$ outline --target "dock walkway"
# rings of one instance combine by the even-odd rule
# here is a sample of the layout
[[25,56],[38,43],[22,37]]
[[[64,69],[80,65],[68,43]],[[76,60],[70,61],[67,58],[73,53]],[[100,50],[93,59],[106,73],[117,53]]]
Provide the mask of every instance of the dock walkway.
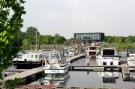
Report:
[[86,55],[84,54],[80,54],[72,57],[67,58],[66,60],[71,63],[75,61],[80,58],[84,57]]
[[44,71],[43,67],[40,67],[36,68],[24,71],[25,72],[17,73],[15,74],[4,78],[4,81],[10,80],[14,80],[16,78],[22,79],[35,74],[39,73]]

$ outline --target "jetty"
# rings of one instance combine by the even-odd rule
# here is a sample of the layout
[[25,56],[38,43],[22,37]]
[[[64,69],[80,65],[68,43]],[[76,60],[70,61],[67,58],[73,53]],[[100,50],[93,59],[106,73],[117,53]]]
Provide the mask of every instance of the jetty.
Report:
[[23,79],[29,77],[33,75],[35,75],[44,71],[43,67],[37,67],[39,68],[35,68],[27,70],[23,72],[17,73],[13,75],[8,76],[4,78],[4,81],[13,80],[17,78],[19,79]]
[[80,54],[72,57],[67,58],[66,60],[71,63],[75,61],[80,58],[84,57],[86,55],[84,54]]

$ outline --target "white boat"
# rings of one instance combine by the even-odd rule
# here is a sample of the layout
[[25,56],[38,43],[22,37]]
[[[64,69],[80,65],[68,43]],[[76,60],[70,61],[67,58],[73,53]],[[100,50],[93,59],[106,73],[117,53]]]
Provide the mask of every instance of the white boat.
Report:
[[120,65],[120,60],[118,56],[118,52],[113,48],[105,48],[101,50],[97,55],[96,60],[98,65],[112,65],[116,66]]
[[97,48],[97,46],[87,46],[85,53],[86,51],[86,57],[89,58],[96,58],[96,55],[98,51]]
[[135,54],[129,54],[129,57],[127,59],[127,64],[130,66],[135,66]]
[[54,51],[51,51],[49,55],[47,61],[48,59],[48,65],[47,63],[44,67],[44,73],[47,74],[63,74],[68,72],[69,66],[70,65],[66,60],[63,53],[61,51],[57,50],[52,50]]
[[24,68],[22,69],[28,68],[32,68],[36,67],[41,66],[46,63],[45,62],[45,61],[47,57],[47,53],[46,55],[47,51],[45,54],[45,52],[37,51],[36,52],[32,51],[33,52],[29,52],[25,53],[18,57],[14,58],[13,63],[16,68]]

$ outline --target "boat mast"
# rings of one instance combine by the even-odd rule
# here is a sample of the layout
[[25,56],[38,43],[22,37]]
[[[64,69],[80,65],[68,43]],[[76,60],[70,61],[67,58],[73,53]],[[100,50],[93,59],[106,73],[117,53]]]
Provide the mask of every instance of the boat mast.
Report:
[[37,50],[37,29],[36,31],[36,52]]

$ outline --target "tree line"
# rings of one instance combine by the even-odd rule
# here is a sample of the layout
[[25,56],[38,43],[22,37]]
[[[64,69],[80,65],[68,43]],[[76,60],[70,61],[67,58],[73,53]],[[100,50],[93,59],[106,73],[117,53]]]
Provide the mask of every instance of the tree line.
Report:
[[132,35],[125,37],[127,36],[106,36],[105,39],[106,42],[111,44],[115,44],[116,47],[117,45],[117,48],[121,50],[125,50],[129,48],[135,48],[135,36],[130,36]]
[[[38,45],[53,44],[63,44],[66,40],[66,38],[58,34],[53,35],[55,36],[49,35],[41,35],[38,31],[38,29],[32,26],[31,26],[27,28],[26,32],[21,33],[23,34],[22,38],[23,37],[22,43],[22,47],[25,48],[29,48],[29,47],[37,44]],[[37,39],[37,43],[36,41]]]

